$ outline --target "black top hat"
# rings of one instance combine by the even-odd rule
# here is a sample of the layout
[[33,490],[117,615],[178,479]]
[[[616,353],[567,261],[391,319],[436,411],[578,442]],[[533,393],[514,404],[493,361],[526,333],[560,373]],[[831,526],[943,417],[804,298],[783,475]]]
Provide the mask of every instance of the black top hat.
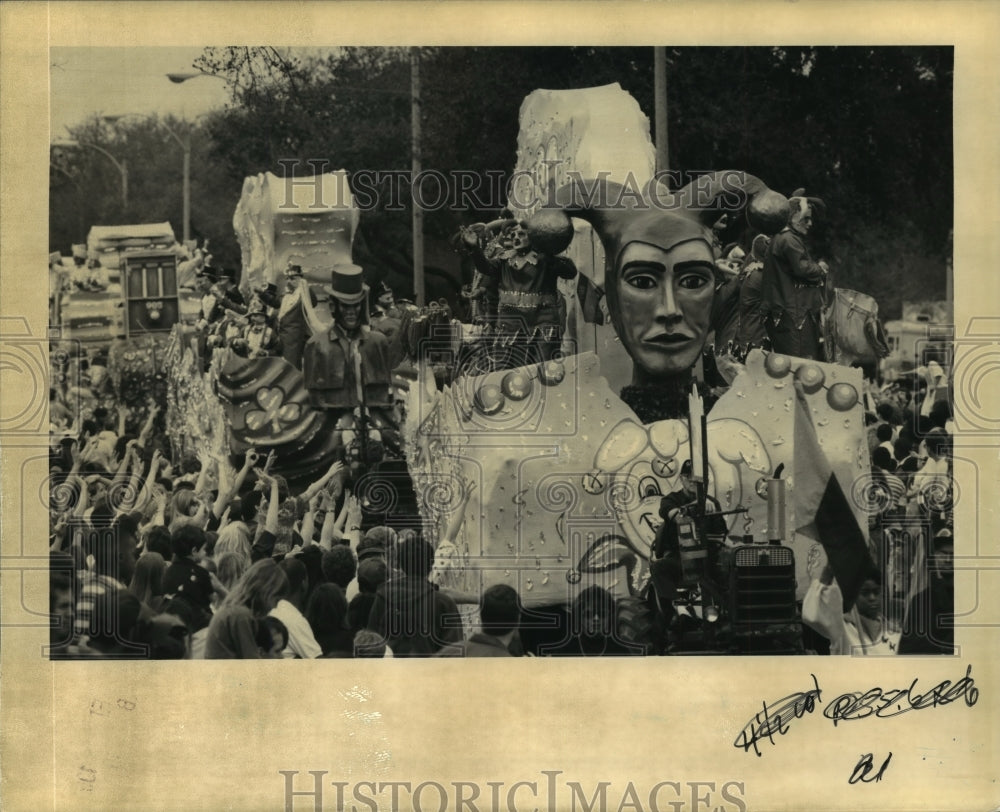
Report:
[[264,315],[266,318],[267,312],[267,306],[263,300],[258,296],[254,296],[248,309],[247,316],[260,315]]
[[362,302],[366,299],[369,289],[363,280],[362,270],[358,265],[344,263],[334,266],[331,277],[331,287],[327,289],[333,297],[345,304],[357,304]]

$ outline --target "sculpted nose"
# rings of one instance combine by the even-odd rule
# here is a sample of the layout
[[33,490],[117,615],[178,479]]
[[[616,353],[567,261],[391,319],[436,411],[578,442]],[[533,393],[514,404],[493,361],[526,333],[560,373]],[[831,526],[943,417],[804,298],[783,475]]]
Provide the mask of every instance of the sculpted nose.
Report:
[[657,319],[661,320],[670,321],[675,320],[681,316],[681,312],[674,292],[673,285],[668,283],[662,286],[661,290],[662,292],[658,300],[655,314]]

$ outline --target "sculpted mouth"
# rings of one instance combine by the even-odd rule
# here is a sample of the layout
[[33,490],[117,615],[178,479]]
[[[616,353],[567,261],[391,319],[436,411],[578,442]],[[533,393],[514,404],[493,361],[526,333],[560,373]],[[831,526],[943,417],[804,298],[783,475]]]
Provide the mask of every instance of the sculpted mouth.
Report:
[[673,346],[683,344],[692,340],[694,337],[681,333],[669,333],[667,334],[660,334],[646,339],[647,343],[655,344],[665,346]]

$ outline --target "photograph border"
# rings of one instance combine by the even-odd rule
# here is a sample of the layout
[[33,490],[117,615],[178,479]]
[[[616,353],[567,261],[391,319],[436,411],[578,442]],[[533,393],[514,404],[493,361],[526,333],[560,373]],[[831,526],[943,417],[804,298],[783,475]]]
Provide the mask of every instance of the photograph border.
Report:
[[[999,807],[996,648],[1000,585],[995,542],[1000,406],[993,371],[999,367],[1000,313],[983,312],[984,303],[1000,302],[995,257],[1000,256],[997,71],[994,50],[1000,7],[975,2],[781,3],[370,3],[69,3],[0,5],[2,116],[0,120],[0,356],[45,399],[47,336],[45,293],[34,270],[47,262],[47,189],[48,46],[196,44],[208,36],[250,44],[633,44],[712,45],[815,44],[938,44],[955,46],[955,301],[956,395],[972,418],[969,432],[955,434],[955,455],[972,474],[955,475],[964,497],[956,507],[956,639],[960,653],[954,658],[631,658],[623,660],[523,659],[504,662],[263,663],[49,662],[41,653],[47,639],[47,514],[23,508],[38,489],[32,461],[47,454],[47,424],[8,387],[0,404],[0,482],[2,517],[0,683],[2,801],[12,809],[305,809],[370,808],[361,797],[397,798],[393,808],[453,808],[463,798],[479,808],[545,808],[808,810],[984,810]],[[962,683],[962,694],[910,713],[836,724],[813,707],[845,693],[908,688],[913,694]],[[783,698],[793,698],[794,712],[779,726],[758,716]],[[753,749],[733,745],[755,720],[757,729],[774,724]]]

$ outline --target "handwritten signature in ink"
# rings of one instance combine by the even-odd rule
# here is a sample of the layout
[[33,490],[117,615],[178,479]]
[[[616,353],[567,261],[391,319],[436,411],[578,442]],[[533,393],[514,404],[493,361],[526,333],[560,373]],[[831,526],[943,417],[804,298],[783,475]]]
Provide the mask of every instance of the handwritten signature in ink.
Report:
[[[841,694],[825,705],[822,715],[835,724],[872,717],[889,718],[914,710],[921,710],[945,705],[961,700],[970,708],[978,701],[979,691],[972,676],[972,666],[968,664],[965,676],[954,682],[946,679],[923,693],[916,691],[918,678],[914,678],[908,687],[897,689],[872,688],[863,692],[848,692]],[[769,704],[762,703],[762,707],[744,727],[732,745],[747,752],[752,748],[758,757],[762,755],[758,743],[766,739],[774,746],[775,736],[787,734],[790,722],[813,712],[818,704],[822,704],[822,691],[815,675],[811,675],[814,688],[792,694]]]
[[972,666],[968,665],[966,675],[953,684],[950,680],[945,680],[922,694],[915,691],[918,679],[914,678],[907,688],[884,690],[877,687],[864,692],[844,693],[830,702],[824,710],[824,716],[832,720],[835,726],[840,722],[852,721],[869,717],[890,718],[910,711],[936,707],[963,699],[968,707],[974,706],[978,700],[979,692],[971,675]]
[[814,683],[814,689],[792,694],[763,707],[744,727],[733,743],[736,748],[742,747],[746,752],[753,748],[757,756],[762,755],[757,743],[766,738],[775,745],[775,735],[785,735],[788,731],[789,722],[815,710],[815,704],[821,700],[821,690],[815,675],[811,675]]

